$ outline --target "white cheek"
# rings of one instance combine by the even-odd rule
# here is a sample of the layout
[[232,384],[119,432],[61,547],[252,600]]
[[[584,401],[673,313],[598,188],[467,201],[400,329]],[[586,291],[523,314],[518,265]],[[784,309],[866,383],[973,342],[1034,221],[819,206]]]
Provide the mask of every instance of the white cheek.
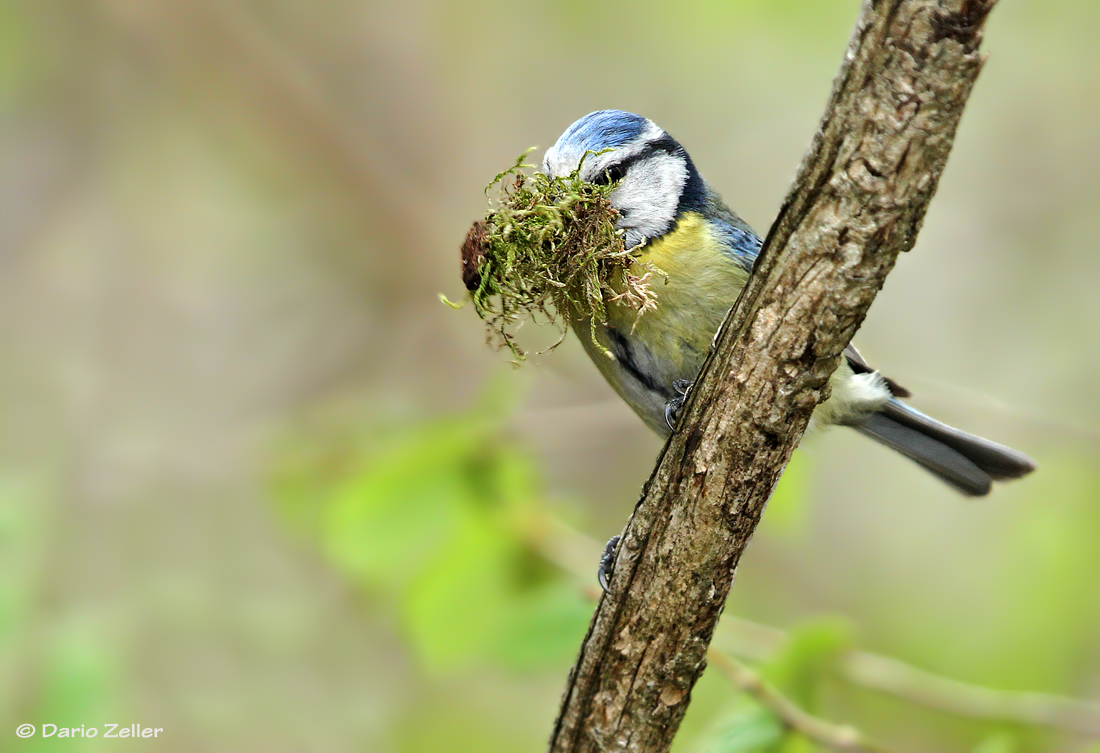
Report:
[[687,170],[684,161],[666,153],[659,153],[634,166],[622,186],[611,194],[612,203],[624,214],[618,225],[627,231],[628,245],[634,245],[643,239],[657,237],[668,231],[675,217],[681,193],[687,178]]

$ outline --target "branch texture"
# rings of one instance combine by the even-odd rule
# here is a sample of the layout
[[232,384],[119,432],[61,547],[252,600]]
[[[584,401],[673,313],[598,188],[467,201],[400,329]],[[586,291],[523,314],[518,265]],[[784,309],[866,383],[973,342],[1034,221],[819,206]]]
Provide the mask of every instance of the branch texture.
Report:
[[829,378],[900,252],[911,249],[945,164],[963,108],[981,67],[981,27],[996,0],[866,0],[822,121],[745,288],[729,316],[683,410],[680,429],[669,440],[624,532],[609,593],[601,600],[568,682],[549,748],[554,753],[600,751],[666,752],[687,708],[692,688],[705,667],[707,649],[733,580],[735,568],[775,484],[805,430],[814,407],[827,396]]

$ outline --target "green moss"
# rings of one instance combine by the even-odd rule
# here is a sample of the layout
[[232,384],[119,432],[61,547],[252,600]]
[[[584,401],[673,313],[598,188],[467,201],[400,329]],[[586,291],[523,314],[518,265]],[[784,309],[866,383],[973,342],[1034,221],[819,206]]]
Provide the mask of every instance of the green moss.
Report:
[[662,274],[652,263],[639,261],[614,227],[618,214],[607,198],[616,184],[596,185],[580,180],[579,169],[564,177],[550,178],[524,163],[530,149],[512,167],[497,175],[485,190],[490,199],[490,213],[471,228],[462,249],[463,277],[476,312],[486,322],[488,341],[500,348],[507,347],[519,362],[528,354],[516,343],[515,334],[527,321],[559,328],[560,336],[547,352],[562,342],[570,325],[587,319],[590,325],[578,335],[595,339],[595,325],[608,322],[609,306],[621,306],[638,317],[656,306],[656,295],[649,287],[654,275]]

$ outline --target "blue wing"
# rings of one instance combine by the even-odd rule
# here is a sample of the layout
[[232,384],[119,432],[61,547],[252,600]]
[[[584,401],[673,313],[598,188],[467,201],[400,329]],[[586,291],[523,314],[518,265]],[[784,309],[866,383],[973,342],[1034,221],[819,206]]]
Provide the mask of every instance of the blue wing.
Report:
[[725,252],[747,272],[751,272],[753,265],[762,245],[763,241],[760,237],[750,230],[739,227],[723,219],[711,218],[710,223],[711,227],[721,242]]

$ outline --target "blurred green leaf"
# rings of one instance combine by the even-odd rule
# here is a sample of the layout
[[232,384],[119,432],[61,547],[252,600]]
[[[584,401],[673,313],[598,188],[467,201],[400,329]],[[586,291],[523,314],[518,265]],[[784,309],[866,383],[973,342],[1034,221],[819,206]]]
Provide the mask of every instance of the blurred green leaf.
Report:
[[468,519],[432,555],[432,562],[404,593],[405,612],[410,632],[423,660],[433,669],[447,668],[475,655],[486,653],[499,639],[509,606],[510,586],[510,564],[516,560],[512,553],[512,542],[484,521]]
[[481,476],[493,470],[478,462],[486,437],[486,427],[478,422],[447,421],[427,426],[410,436],[395,441],[392,446],[367,461],[364,468],[338,486],[327,505],[323,535],[326,551],[337,565],[374,586],[401,585],[429,565],[459,525],[463,511],[478,505],[488,486]]
[[[540,485],[526,455],[502,436],[500,425],[504,411],[497,396],[470,413],[399,431],[332,464],[319,457],[298,466],[281,488],[288,517],[296,522],[302,519],[302,496],[321,506],[317,536],[331,563],[364,587],[393,597],[412,648],[430,672],[447,671],[474,660],[490,659],[508,667],[527,668],[569,661],[585,629],[592,610],[575,588],[531,549],[524,538],[531,513],[541,503]],[[316,478],[310,482],[310,468],[316,468]]]
[[721,724],[719,730],[709,744],[702,749],[707,753],[763,753],[774,750],[784,739],[786,732],[782,724],[768,711],[754,702],[742,701]]
[[525,458],[504,446],[494,433],[492,423],[480,417],[466,417],[428,424],[374,457],[334,492],[326,517],[324,536],[327,554],[341,568],[369,585],[397,591],[409,634],[422,659],[432,669],[447,668],[491,649],[499,640],[516,582],[512,572],[519,555],[513,523],[515,511],[535,498],[535,482]]
[[516,597],[514,601],[500,641],[494,648],[496,658],[514,669],[531,669],[568,662],[574,657],[587,628],[593,607],[571,583],[558,580]]
[[818,690],[822,679],[834,672],[835,663],[843,652],[850,648],[853,642],[853,627],[846,619],[834,617],[824,617],[803,624],[791,632],[783,649],[761,668],[761,675],[802,708],[812,712],[818,704]]

